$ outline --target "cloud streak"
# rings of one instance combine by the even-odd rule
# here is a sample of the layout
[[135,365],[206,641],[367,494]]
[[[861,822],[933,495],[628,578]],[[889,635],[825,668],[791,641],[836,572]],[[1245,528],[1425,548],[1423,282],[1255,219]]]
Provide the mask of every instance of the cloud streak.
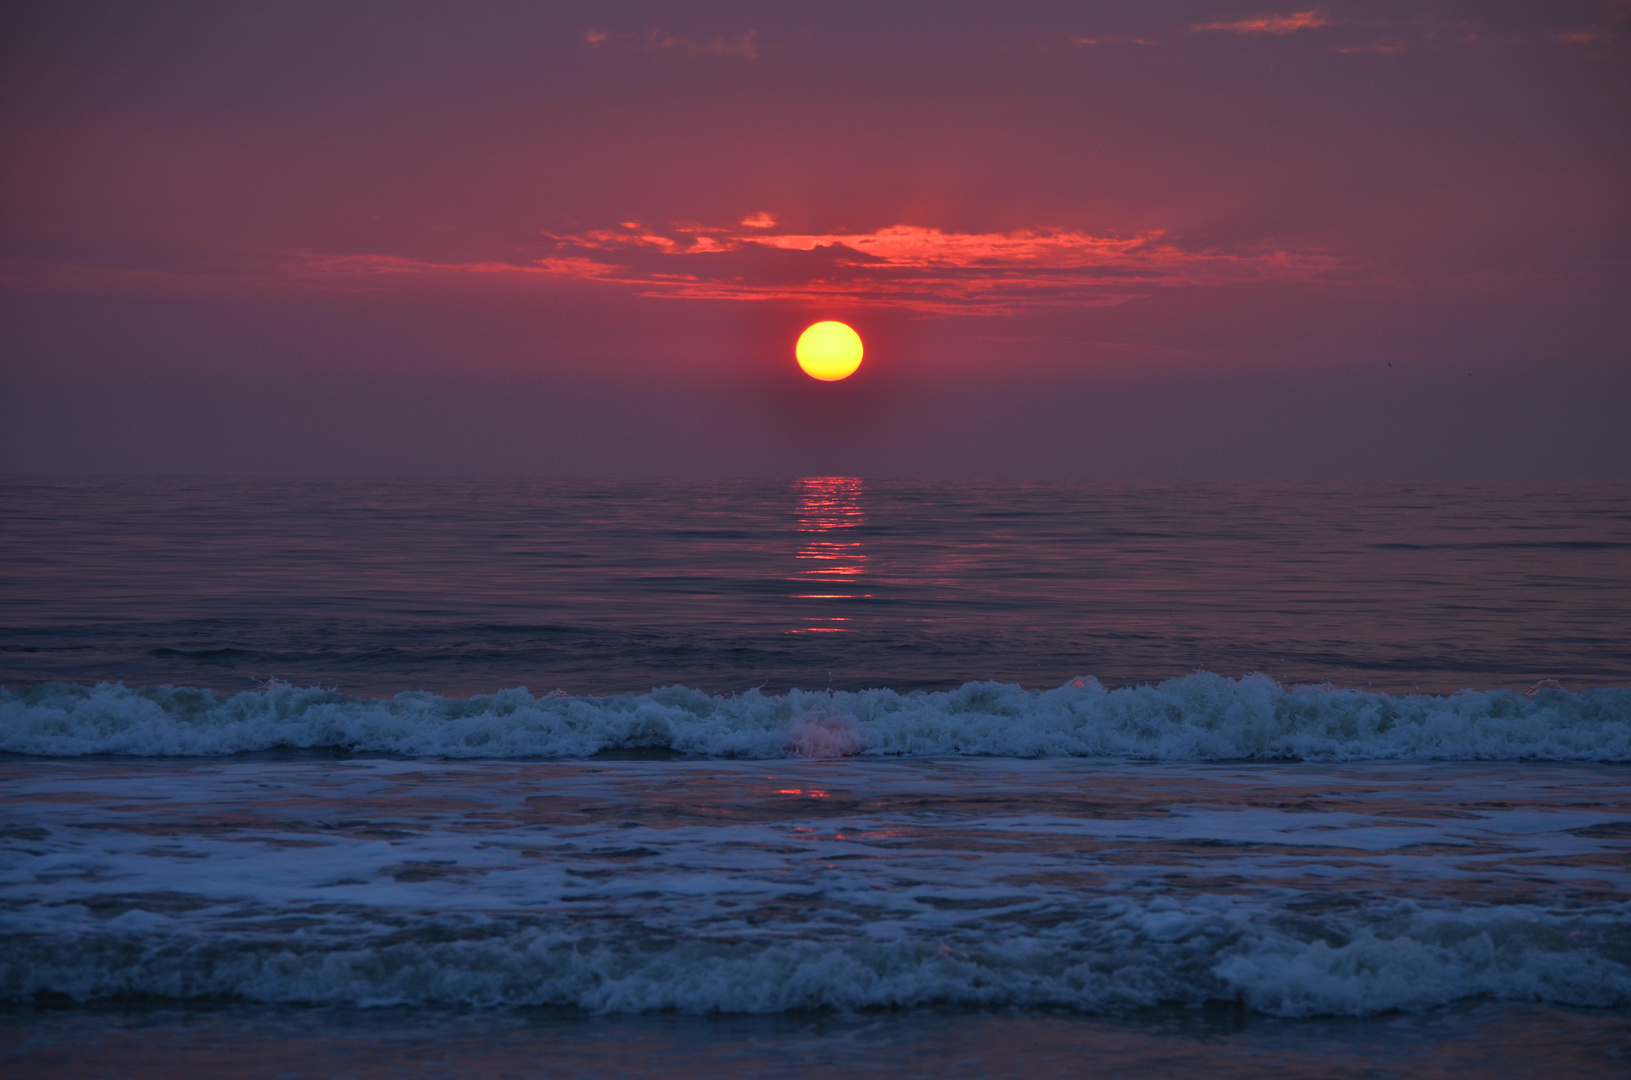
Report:
[[[709,56],[736,56],[757,60],[762,53],[758,31],[750,30],[731,36],[718,36],[705,40],[663,33],[652,27],[636,45],[647,53],[676,53],[694,58]],[[613,35],[605,30],[590,28],[583,33],[582,40],[589,47],[599,49],[613,40]],[[630,38],[625,34],[619,41],[630,42]]]
[[677,51],[692,57],[734,55],[756,60],[760,55],[757,31],[749,31],[729,38],[721,36],[701,42],[685,37],[661,34],[653,28],[646,36],[645,47],[652,52]]
[[566,280],[632,287],[641,296],[716,301],[801,301],[892,306],[929,314],[1008,314],[1031,308],[1111,306],[1164,289],[1275,280],[1308,280],[1336,270],[1338,261],[1326,255],[1263,249],[1239,251],[1186,247],[1158,233],[1113,237],[1060,229],[1032,229],[1001,233],[959,233],[912,225],[897,225],[867,233],[767,233],[763,213],[743,221],[752,234],[694,224],[655,231],[627,221],[617,228],[546,236],[550,251],[529,263],[437,263],[384,255],[311,256],[297,266],[301,277],[355,286],[405,275],[501,276]]
[[1268,34],[1282,36],[1306,29],[1313,29],[1332,25],[1332,21],[1319,11],[1310,10],[1282,15],[1263,14],[1236,21],[1194,24],[1189,28],[1193,31],[1224,31],[1244,35]]

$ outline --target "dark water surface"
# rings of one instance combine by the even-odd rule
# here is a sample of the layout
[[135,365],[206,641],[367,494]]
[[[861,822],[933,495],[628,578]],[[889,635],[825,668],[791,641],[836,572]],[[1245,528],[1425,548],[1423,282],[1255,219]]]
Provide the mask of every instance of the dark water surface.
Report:
[[385,697],[412,688],[459,696],[521,685],[580,693],[641,691],[670,682],[727,694],[748,688],[943,688],[979,678],[1046,687],[1089,673],[1112,685],[1160,680],[1204,669],[1230,677],[1260,671],[1282,680],[1444,693],[1561,679],[1568,688],[1631,683],[1631,484],[1242,485],[919,483],[812,478],[788,482],[323,481],[120,479],[0,482],[0,686],[117,680],[243,690],[269,678]]

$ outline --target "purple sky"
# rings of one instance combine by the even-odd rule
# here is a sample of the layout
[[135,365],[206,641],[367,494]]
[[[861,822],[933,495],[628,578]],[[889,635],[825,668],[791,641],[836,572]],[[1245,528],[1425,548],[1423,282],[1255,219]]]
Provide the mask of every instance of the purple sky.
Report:
[[[13,4],[0,15],[0,471],[89,472],[1168,476],[1631,475],[1631,0],[1484,3],[758,4]],[[846,383],[814,384],[793,365],[801,327],[825,317],[848,320],[867,340],[867,363]]]

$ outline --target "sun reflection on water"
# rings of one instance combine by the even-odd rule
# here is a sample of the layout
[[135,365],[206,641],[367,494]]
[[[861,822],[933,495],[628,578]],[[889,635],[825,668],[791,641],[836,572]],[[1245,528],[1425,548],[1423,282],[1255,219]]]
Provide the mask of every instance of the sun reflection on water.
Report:
[[860,477],[806,477],[795,482],[797,531],[805,538],[796,556],[799,571],[790,579],[798,590],[791,598],[818,604],[791,633],[847,632],[851,617],[830,605],[871,596],[863,591],[866,557],[856,531],[864,522],[860,501],[863,489]]

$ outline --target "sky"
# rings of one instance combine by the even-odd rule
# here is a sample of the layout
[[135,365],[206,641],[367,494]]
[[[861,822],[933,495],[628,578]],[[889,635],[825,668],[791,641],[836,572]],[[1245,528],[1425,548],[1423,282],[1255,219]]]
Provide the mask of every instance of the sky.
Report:
[[[9,3],[0,14],[0,472],[579,476],[1584,477],[1631,473],[1631,0],[1289,4],[1169,2],[1087,3],[537,4],[465,3]],[[867,342],[862,370],[839,384],[808,380],[792,359],[798,331],[821,318],[848,321]]]

